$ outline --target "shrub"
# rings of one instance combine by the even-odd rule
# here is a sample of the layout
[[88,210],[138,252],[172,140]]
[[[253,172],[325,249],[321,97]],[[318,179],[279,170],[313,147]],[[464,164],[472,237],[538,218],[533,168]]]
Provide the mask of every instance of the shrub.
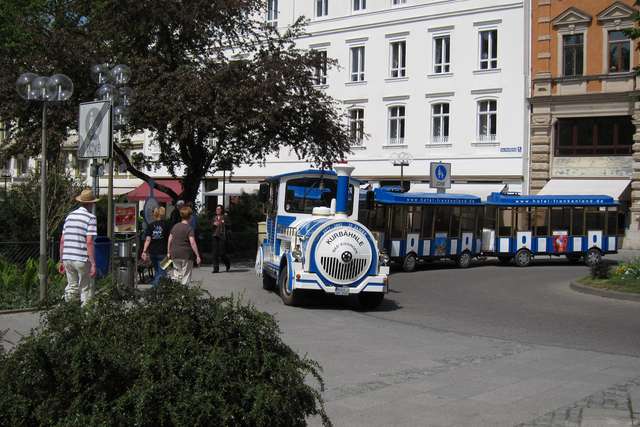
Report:
[[[34,259],[30,259],[25,263],[24,268],[0,258],[0,309],[9,309],[33,307],[37,306],[39,301],[39,281],[38,272],[39,268],[38,261]],[[55,262],[48,260],[48,293],[49,301],[59,301],[62,297],[66,283],[66,278],[58,273]]]
[[619,263],[613,271],[611,275],[611,279],[618,281],[636,281],[640,280],[640,258],[636,258],[629,261]]
[[75,304],[61,304],[46,315],[39,330],[27,337],[12,351],[0,356],[0,425],[114,425],[169,426],[179,425],[290,426],[304,425],[308,416],[319,415],[325,425],[330,425],[319,391],[305,382],[309,376],[323,386],[317,362],[298,355],[281,340],[278,327],[273,317],[231,298],[209,298],[200,291],[165,281],[158,287],[142,295],[122,295],[114,288],[108,288],[83,308]]

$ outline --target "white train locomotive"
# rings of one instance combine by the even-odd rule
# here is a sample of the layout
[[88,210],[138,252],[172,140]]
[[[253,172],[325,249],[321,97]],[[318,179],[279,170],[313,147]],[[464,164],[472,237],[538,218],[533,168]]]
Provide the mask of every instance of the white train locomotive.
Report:
[[256,274],[263,279],[263,287],[270,290],[277,288],[284,303],[288,305],[298,305],[300,290],[315,290],[338,295],[356,295],[362,308],[374,308],[380,304],[388,290],[389,258],[379,250],[377,241],[371,231],[355,220],[358,216],[359,182],[350,177],[353,167],[339,164],[334,170],[310,170],[285,174],[269,178],[260,188],[261,199],[267,204],[266,236],[259,246],[256,261]]

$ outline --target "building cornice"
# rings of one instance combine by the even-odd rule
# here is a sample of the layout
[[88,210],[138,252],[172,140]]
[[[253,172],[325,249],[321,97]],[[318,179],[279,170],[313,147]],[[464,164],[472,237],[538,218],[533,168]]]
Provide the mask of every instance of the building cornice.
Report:
[[585,94],[563,95],[539,96],[530,97],[529,99],[532,105],[541,105],[582,104],[590,104],[600,102],[630,102],[640,97],[640,91],[635,91],[604,93],[591,93]]
[[[424,21],[429,21],[458,16],[473,15],[480,13],[493,12],[524,8],[524,2],[518,1],[501,5],[461,10],[431,14],[427,13],[418,15],[414,14],[410,16],[366,24],[356,25],[347,25],[353,22],[354,16],[350,15],[316,21],[309,22],[307,35],[300,39],[329,35],[348,31],[350,32],[378,28]],[[408,6],[396,9],[386,9],[357,15],[356,17],[381,15],[400,10],[404,11],[414,9],[419,9],[445,3],[449,3],[449,0],[423,5]],[[312,27],[327,24],[330,23],[344,23],[345,25],[331,29],[314,31]]]

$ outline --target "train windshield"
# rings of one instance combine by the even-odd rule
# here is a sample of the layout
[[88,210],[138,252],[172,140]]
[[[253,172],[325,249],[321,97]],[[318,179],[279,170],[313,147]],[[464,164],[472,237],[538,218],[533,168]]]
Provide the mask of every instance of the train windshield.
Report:
[[[298,213],[311,214],[314,207],[331,207],[331,201],[336,198],[337,190],[337,179],[330,177],[314,177],[310,178],[300,178],[288,180],[286,184],[285,207],[286,212],[291,213]],[[353,185],[349,185],[348,189],[349,193],[348,198],[348,215],[351,215],[353,211],[353,201],[354,189]]]

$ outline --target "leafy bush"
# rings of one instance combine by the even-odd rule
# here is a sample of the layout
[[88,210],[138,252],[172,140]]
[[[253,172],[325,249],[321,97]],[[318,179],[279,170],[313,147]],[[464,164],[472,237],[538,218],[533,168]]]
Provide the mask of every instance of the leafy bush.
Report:
[[330,425],[319,391],[304,382],[308,377],[315,378],[323,389],[318,363],[299,356],[281,340],[277,324],[273,317],[230,298],[208,298],[202,291],[163,281],[159,287],[142,295],[122,295],[114,288],[107,288],[82,309],[76,304],[61,304],[46,315],[40,330],[27,337],[12,351],[0,357],[0,425],[61,425],[70,426],[103,425],[170,426],[178,425],[210,426],[303,426],[308,416],[319,415],[325,425]]
[[[38,272],[39,268],[38,261],[34,259],[29,259],[25,264],[24,268],[0,258],[0,309],[9,309],[34,307],[38,305],[39,295],[39,281]],[[57,271],[56,265],[52,260],[48,260],[48,295],[50,301],[59,301],[62,297],[66,283],[66,279],[64,275],[60,275]]]
[[591,277],[595,279],[608,279],[610,275],[610,265],[604,262],[598,262],[598,263],[591,265],[590,269]]
[[619,263],[613,270],[611,274],[611,280],[615,282],[640,282],[640,258],[636,258],[631,260]]

